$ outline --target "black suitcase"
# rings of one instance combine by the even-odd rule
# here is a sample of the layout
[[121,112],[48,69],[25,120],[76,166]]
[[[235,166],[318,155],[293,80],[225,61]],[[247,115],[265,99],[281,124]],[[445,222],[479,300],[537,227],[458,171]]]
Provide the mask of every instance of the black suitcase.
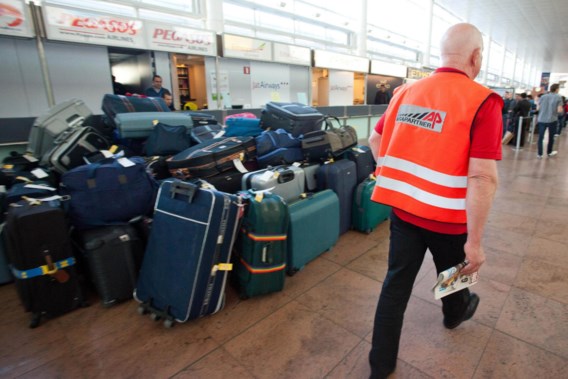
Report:
[[331,189],[336,193],[339,199],[340,209],[340,234],[347,232],[351,226],[352,209],[353,199],[353,193],[357,185],[356,168],[355,162],[348,160],[339,160],[339,161],[327,163],[320,166],[316,174],[318,190]]
[[216,138],[194,146],[179,153],[168,159],[167,163],[171,173],[175,177],[181,179],[186,179],[190,177],[207,178],[235,168],[235,161],[245,162],[256,159],[256,146],[254,137],[228,137],[224,138]]
[[269,130],[283,129],[290,133],[296,137],[316,130],[320,130],[325,116],[315,109],[306,105],[299,103],[268,102],[262,111],[260,125],[262,129],[271,129]]
[[356,163],[357,179],[357,183],[360,183],[366,179],[374,172],[376,163],[371,150],[368,146],[359,145],[349,149],[343,153],[342,157],[353,161]]
[[42,317],[51,318],[68,312],[84,304],[75,268],[75,259],[72,252],[72,247],[64,212],[55,202],[42,202],[32,203],[23,201],[9,207],[4,233],[7,251],[12,267],[12,272],[16,280],[16,287],[25,310],[32,313],[31,328],[37,327],[40,323]]
[[121,301],[131,299],[135,287],[145,248],[144,242],[135,228],[130,225],[118,225],[114,226],[102,227],[78,232],[75,237],[80,247],[80,251],[88,267],[91,280],[101,298],[102,306],[110,306]]

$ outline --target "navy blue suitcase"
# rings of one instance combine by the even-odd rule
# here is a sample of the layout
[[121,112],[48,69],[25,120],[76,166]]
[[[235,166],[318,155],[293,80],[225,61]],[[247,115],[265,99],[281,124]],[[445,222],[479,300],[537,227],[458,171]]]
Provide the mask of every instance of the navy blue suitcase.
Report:
[[355,162],[348,160],[341,160],[324,164],[319,167],[316,174],[318,190],[331,189],[336,193],[339,199],[340,207],[340,234],[347,232],[351,226],[353,194],[357,184],[356,166]]
[[297,162],[302,162],[304,158],[301,148],[280,148],[262,156],[257,157],[258,164],[260,168],[265,168],[269,166],[273,166],[291,164]]
[[356,163],[357,177],[357,183],[360,183],[369,177],[369,175],[373,173],[375,168],[375,160],[372,153],[371,149],[367,146],[363,145],[359,145],[346,150],[343,154],[343,158],[351,160]]
[[225,290],[231,259],[231,252],[237,233],[242,212],[241,197],[209,189],[200,188],[198,184],[176,180],[166,180],[161,183],[154,209],[152,228],[134,295],[136,300],[141,303],[139,313],[151,312],[153,319],[163,318],[165,327],[171,327],[174,321],[183,322],[215,313],[223,308]]

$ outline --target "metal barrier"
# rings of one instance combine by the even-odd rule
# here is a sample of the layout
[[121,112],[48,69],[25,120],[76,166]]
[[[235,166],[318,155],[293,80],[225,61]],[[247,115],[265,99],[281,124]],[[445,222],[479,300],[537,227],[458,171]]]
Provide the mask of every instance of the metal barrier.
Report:
[[514,148],[512,149],[518,151],[522,150],[521,143],[522,132],[523,134],[524,132],[523,128],[524,122],[524,120],[531,119],[531,126],[529,129],[529,135],[528,140],[524,142],[528,144],[532,143],[532,137],[534,129],[533,130],[534,121],[535,117],[529,116],[527,117],[519,117],[517,128],[516,137],[516,143]]

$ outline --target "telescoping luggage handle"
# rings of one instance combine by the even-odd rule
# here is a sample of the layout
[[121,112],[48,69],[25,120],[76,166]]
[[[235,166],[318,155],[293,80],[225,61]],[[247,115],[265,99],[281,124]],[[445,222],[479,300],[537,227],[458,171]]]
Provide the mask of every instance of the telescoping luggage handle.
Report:
[[175,198],[176,195],[180,195],[187,196],[188,200],[187,199],[188,203],[191,203],[195,194],[196,190],[198,189],[197,185],[191,183],[179,181],[174,181],[170,188],[170,192],[171,198]]

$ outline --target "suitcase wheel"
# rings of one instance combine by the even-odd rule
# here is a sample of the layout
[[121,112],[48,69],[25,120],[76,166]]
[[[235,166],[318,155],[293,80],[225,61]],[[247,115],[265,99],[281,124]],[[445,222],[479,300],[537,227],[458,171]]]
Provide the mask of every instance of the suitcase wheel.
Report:
[[169,318],[164,320],[163,324],[165,328],[169,328],[173,327],[174,323],[174,320]]
[[39,326],[41,321],[41,313],[33,313],[30,321],[29,328],[35,328]]
[[364,232],[367,234],[371,234],[372,230],[373,229],[366,229]]
[[154,321],[156,321],[160,320],[161,316],[159,314],[152,312],[150,315],[150,319]]
[[148,313],[148,309],[143,305],[139,305],[137,309],[138,314],[143,315],[147,314]]

